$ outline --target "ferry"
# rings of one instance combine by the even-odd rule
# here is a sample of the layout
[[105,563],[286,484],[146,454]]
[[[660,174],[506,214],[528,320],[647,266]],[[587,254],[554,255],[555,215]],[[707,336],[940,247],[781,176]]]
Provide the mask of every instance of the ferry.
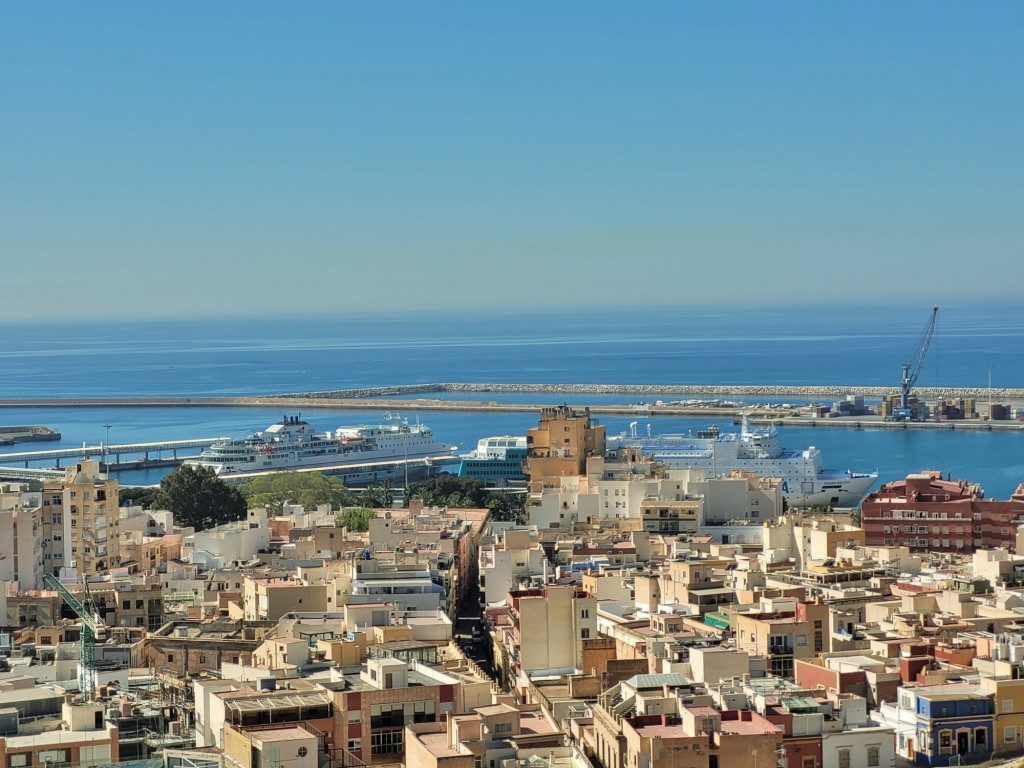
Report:
[[733,471],[753,472],[760,476],[780,478],[783,482],[783,494],[790,506],[828,505],[834,507],[852,507],[858,505],[878,479],[878,471],[869,473],[823,469],[821,451],[813,446],[801,451],[786,450],[781,446],[777,430],[773,427],[755,429],[749,425],[747,417],[743,415],[740,433],[723,432],[715,425],[696,434],[651,434],[649,424],[646,437],[637,433],[637,422],[630,423],[630,433],[607,438],[609,452],[621,447],[637,447],[670,469],[704,469],[710,477],[727,475]]
[[184,464],[212,468],[219,478],[231,481],[244,481],[263,474],[280,471],[319,471],[339,478],[347,485],[364,485],[385,480],[398,480],[414,474],[418,479],[453,461],[457,447],[437,440],[425,424],[412,424],[388,413],[385,424],[341,427],[332,432],[318,433],[312,425],[297,416],[287,416],[263,430],[238,439],[220,441],[207,448],[197,457],[185,460]]

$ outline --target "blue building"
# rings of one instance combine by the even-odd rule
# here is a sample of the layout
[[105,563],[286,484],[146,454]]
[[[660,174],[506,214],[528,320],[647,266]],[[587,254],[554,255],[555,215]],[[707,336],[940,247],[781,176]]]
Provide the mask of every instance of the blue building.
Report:
[[915,761],[918,765],[933,766],[968,765],[990,759],[993,751],[994,711],[993,693],[976,685],[952,684],[914,688],[916,702],[917,740]]
[[523,464],[527,456],[526,436],[505,436],[481,438],[475,451],[462,457],[457,476],[474,478],[481,481],[485,487],[510,488],[524,488],[527,479],[523,469]]

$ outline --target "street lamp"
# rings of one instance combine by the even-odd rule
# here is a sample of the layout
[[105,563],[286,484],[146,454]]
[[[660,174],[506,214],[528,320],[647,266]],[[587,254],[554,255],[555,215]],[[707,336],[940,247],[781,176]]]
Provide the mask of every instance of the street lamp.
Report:
[[105,438],[102,451],[103,465],[103,472],[109,471],[109,463],[107,459],[109,442],[109,432],[112,425],[110,423],[106,423],[102,426],[105,428]]

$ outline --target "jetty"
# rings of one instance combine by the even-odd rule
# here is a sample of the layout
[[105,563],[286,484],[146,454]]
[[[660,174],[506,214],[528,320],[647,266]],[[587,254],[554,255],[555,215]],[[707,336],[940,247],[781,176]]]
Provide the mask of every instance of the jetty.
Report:
[[62,433],[47,426],[31,425],[29,426],[0,426],[0,446],[29,442],[59,441]]
[[[1022,429],[1018,421],[994,421],[983,419],[916,422],[887,422],[876,416],[811,417],[809,410],[810,401],[830,402],[851,395],[880,398],[897,393],[893,387],[842,386],[598,384],[435,383],[342,389],[235,397],[129,397],[0,399],[0,408],[232,407],[275,408],[284,411],[319,409],[395,411],[438,411],[494,413],[536,413],[549,403],[507,402],[486,399],[487,393],[562,395],[573,407],[589,409],[594,416],[737,418],[744,414],[757,423],[789,424],[794,426],[899,429],[937,429],[1003,431]],[[950,388],[918,388],[915,393],[922,398],[972,398],[1024,406],[1024,388]],[[587,396],[629,395],[639,398],[633,403],[587,403]],[[737,402],[731,398],[763,398],[782,402]],[[428,397],[429,395],[460,394],[465,398]],[[667,399],[673,396],[688,396],[680,400]],[[801,402],[786,403],[788,397]]]

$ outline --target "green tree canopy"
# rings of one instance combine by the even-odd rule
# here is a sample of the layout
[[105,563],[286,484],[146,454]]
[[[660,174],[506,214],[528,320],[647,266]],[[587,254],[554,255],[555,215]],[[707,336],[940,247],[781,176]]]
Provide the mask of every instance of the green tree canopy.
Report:
[[491,519],[499,521],[510,521],[519,524],[527,523],[526,504],[526,493],[513,493],[498,490],[489,492],[485,505],[491,512]]
[[446,473],[441,474],[410,486],[404,502],[407,507],[412,498],[420,498],[427,506],[443,506],[469,508],[481,508],[485,506],[488,493],[479,479],[460,477]]
[[239,491],[218,478],[211,468],[199,466],[181,465],[161,481],[159,490],[152,500],[152,508],[171,510],[176,525],[203,530],[228,522],[244,519],[246,515],[246,503]]
[[394,489],[390,480],[384,480],[364,489],[360,495],[360,501],[364,506],[372,508],[389,508],[393,506],[394,496]]
[[375,510],[364,507],[351,507],[342,510],[337,517],[339,524],[347,527],[350,532],[362,532],[368,530],[369,521],[376,516]]
[[153,501],[159,492],[160,488],[140,487],[131,487],[121,486],[119,490],[120,503],[126,507],[130,501],[132,506],[141,507],[144,509],[153,509]]
[[312,509],[321,504],[330,504],[334,507],[352,506],[357,503],[352,493],[336,478],[328,477],[318,472],[277,472],[254,479],[242,487],[242,492],[245,496],[249,507],[265,507],[271,515],[280,513],[285,503],[299,504],[308,509]]

